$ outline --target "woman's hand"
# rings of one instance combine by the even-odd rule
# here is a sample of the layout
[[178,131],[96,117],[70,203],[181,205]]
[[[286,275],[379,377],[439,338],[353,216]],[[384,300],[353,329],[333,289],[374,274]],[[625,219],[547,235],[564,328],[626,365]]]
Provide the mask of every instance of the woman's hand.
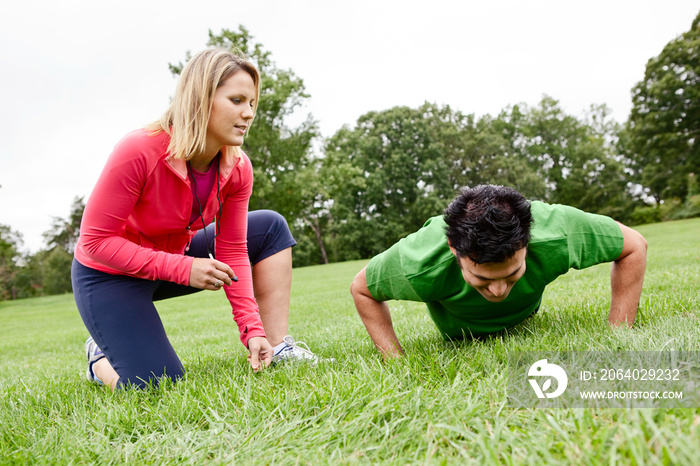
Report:
[[253,337],[248,340],[248,350],[249,348],[248,360],[253,370],[256,372],[262,368],[266,368],[271,364],[273,351],[272,347],[265,337]]
[[226,264],[215,259],[201,258],[195,258],[192,264],[189,281],[189,286],[201,289],[218,291],[223,285],[230,286],[234,275],[233,270]]

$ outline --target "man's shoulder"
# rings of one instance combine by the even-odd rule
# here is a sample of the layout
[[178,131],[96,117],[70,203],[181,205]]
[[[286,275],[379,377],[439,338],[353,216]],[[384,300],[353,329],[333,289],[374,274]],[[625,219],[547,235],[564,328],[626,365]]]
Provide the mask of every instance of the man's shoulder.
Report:
[[443,236],[445,233],[446,223],[442,215],[432,217],[428,218],[423,225],[417,232],[419,232],[422,230],[436,231],[440,231]]
[[567,237],[571,232],[580,229],[584,229],[588,226],[600,223],[609,223],[614,221],[608,217],[601,215],[589,213],[568,205],[558,204],[550,204],[539,201],[531,201],[531,210],[533,221],[531,232],[531,236],[535,242]]
[[410,266],[414,265],[422,269],[421,264],[436,254],[443,254],[445,251],[450,252],[445,233],[445,223],[442,216],[435,216],[428,219],[421,228],[401,239],[389,248],[376,256],[373,260],[379,257],[386,256],[393,256],[403,264]]
[[539,201],[531,201],[531,210],[533,221],[532,229],[531,231],[534,238],[544,234],[546,236],[550,234],[559,235],[565,235],[569,232],[600,224],[608,225],[616,223],[613,219],[607,216],[583,211],[575,207],[561,204],[549,204]]
[[533,201],[532,206],[533,225],[531,231],[531,237],[528,254],[541,255],[543,260],[547,263],[548,257],[568,257],[568,267],[577,269],[612,260],[618,256],[622,245],[622,235],[616,221],[608,216],[586,212],[571,206]]
[[403,254],[408,260],[421,262],[427,260],[436,255],[444,255],[449,249],[445,230],[446,224],[442,216],[436,216],[428,219],[420,229],[404,238],[396,244]]
[[548,226],[551,227],[553,222],[560,223],[570,216],[584,213],[583,211],[571,206],[560,204],[551,204],[540,201],[531,201],[531,211],[533,219],[533,228],[538,227],[544,228]]
[[447,281],[446,277],[451,266],[455,264],[454,257],[450,251],[445,233],[445,223],[441,215],[428,219],[420,229],[400,240],[388,249],[374,257],[367,266],[368,274],[378,280],[391,276],[400,276],[411,283],[423,293],[428,288],[432,288]]

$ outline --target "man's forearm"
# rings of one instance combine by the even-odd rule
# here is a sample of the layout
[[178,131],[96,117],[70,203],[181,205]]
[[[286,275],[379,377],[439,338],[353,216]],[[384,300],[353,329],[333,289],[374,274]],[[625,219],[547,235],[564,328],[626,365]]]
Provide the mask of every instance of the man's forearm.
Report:
[[374,299],[369,292],[366,285],[366,278],[363,271],[354,279],[351,291],[355,305],[362,320],[374,344],[385,357],[397,357],[401,355],[403,351],[394,330],[388,306],[386,302],[381,302]]
[[643,237],[635,231],[621,225],[625,242],[622,256],[612,264],[611,279],[611,303],[609,317],[609,323],[614,326],[627,325],[631,327],[635,320],[640,300],[646,266],[646,258],[647,244]]
[[379,302],[375,301],[370,298],[362,297],[359,302],[356,298],[355,303],[359,314],[374,344],[385,357],[394,357],[402,355],[403,351],[394,330],[388,306],[386,302]]
[[639,264],[622,263],[622,262],[614,263],[611,275],[611,285],[612,293],[609,317],[609,323],[614,326],[621,326],[625,324],[631,327],[634,323],[639,305],[643,283],[644,273],[644,268],[642,267],[640,272]]

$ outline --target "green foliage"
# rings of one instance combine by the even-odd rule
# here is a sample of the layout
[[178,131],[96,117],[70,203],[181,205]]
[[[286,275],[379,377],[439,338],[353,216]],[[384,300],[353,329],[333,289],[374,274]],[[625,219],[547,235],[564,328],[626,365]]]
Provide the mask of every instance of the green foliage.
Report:
[[446,199],[453,197],[458,186],[451,164],[462,159],[464,148],[461,142],[470,131],[473,119],[450,109],[427,103],[417,109],[397,107],[381,112],[370,112],[360,117],[354,129],[343,128],[327,141],[323,163],[327,176],[325,180],[329,195],[333,200],[332,212],[333,222],[332,229],[336,239],[333,245],[339,260],[356,259],[368,257],[379,252],[395,241],[420,227],[427,218],[444,209]]
[[[238,32],[224,29],[217,35],[210,31],[207,45],[242,53],[257,66],[261,76],[261,93],[254,121],[243,147],[253,162],[255,181],[255,188],[250,203],[250,210],[265,209],[275,210],[288,219],[296,218],[302,203],[299,194],[300,188],[297,178],[297,172],[312,163],[311,142],[317,135],[317,124],[310,116],[296,128],[289,127],[287,122],[292,113],[301,106],[309,96],[305,91],[303,81],[290,70],[278,69],[271,57],[271,53],[265,50],[261,44],[253,42],[253,37],[245,27],[239,26]],[[183,65],[170,65],[172,72],[178,75]]]
[[663,219],[664,220],[676,220],[696,217],[700,216],[700,194],[695,196],[689,196],[687,200],[683,203],[677,200],[671,203],[672,207],[667,212]]
[[334,260],[348,260],[372,256],[418,228],[431,216],[440,215],[461,187],[472,187],[479,184],[501,184],[514,187],[529,198],[570,205],[591,212],[607,215],[622,221],[627,220],[636,202],[628,191],[626,161],[617,151],[618,124],[611,120],[606,106],[593,106],[585,119],[580,120],[563,112],[556,100],[545,96],[540,104],[533,108],[522,105],[507,108],[496,118],[485,116],[478,120],[446,106],[442,107],[427,103],[416,109],[397,107],[380,112],[370,112],[360,117],[354,128],[343,128],[327,141],[323,163],[327,197],[332,199],[331,222],[327,227],[335,236],[329,242]]
[[0,457],[3,464],[557,464],[696,464],[700,453],[700,409],[514,409],[508,405],[508,354],[517,351],[699,351],[700,281],[700,218],[639,227],[649,243],[648,269],[636,328],[612,330],[606,325],[609,300],[609,264],[568,273],[547,288],[540,313],[505,333],[481,340],[443,342],[420,303],[390,302],[395,327],[408,353],[402,360],[383,362],[357,316],[347,287],[366,262],[360,261],[294,269],[291,310],[291,331],[319,354],[336,358],[336,363],[316,367],[290,366],[251,373],[223,293],[205,292],[157,303],[162,321],[188,373],[184,380],[152,390],[113,393],[84,380],[85,358],[81,347],[87,335],[70,294],[0,303]]
[[630,216],[630,225],[638,225],[654,223],[663,221],[664,216],[662,209],[658,206],[637,206],[634,210]]
[[68,293],[72,291],[71,274],[71,269],[73,256],[59,247],[55,247],[48,251],[43,261],[42,274],[42,280],[46,294],[52,295],[55,294]]
[[685,202],[675,198],[667,200],[659,206],[651,206],[637,207],[631,215],[631,224],[635,225],[691,218],[700,217],[700,194],[696,194],[698,191],[697,179],[694,173],[690,173],[687,178],[688,182],[687,195]]
[[[254,38],[245,27],[239,26],[238,31],[223,29],[220,34],[209,33],[208,45],[242,53],[258,67],[261,77],[261,93],[254,122],[242,148],[252,160],[255,181],[253,193],[250,200],[250,210],[267,209],[273,210],[285,216],[296,237],[307,234],[303,221],[295,223],[295,219],[303,219],[314,206],[316,193],[310,193],[303,181],[309,181],[309,177],[300,175],[314,166],[312,142],[318,135],[318,124],[310,115],[296,127],[289,126],[289,117],[304,104],[308,98],[303,81],[291,70],[278,68],[271,57],[271,53],[258,43],[254,43]],[[183,64],[169,65],[173,74],[180,74]],[[321,247],[313,235],[314,242]],[[187,53],[185,62],[191,56]],[[310,244],[304,240],[305,247]]]
[[633,106],[627,127],[629,135],[629,151],[636,164],[636,170],[640,181],[657,201],[674,198],[684,199],[687,194],[686,176],[690,173],[700,173],[700,13],[691,24],[690,30],[668,43],[659,56],[650,59],[647,64],[644,79],[634,87],[632,96]]
[[270,53],[263,50],[260,44],[252,44],[252,37],[245,28],[241,27],[238,34],[225,29],[218,37],[210,33],[209,45],[232,49],[239,49],[258,65],[261,76],[261,95],[254,122],[242,148],[250,157],[253,163],[255,179],[255,187],[250,203],[251,210],[262,209],[270,209],[278,212],[288,219],[296,218],[304,200],[299,196],[300,190],[297,174],[312,162],[311,142],[317,135],[317,124],[310,115],[296,128],[289,127],[287,121],[293,112],[309,97],[306,93],[303,81],[290,70],[278,69],[270,58]]
[[474,176],[468,186],[474,186],[480,184],[494,184],[510,186],[522,193],[525,197],[533,199],[546,199],[546,180],[531,162],[527,158],[524,150],[525,140],[522,129],[527,116],[521,112],[521,105],[516,105],[505,109],[495,118],[486,115],[477,122],[475,137],[478,156],[476,165],[480,168],[472,171]]
[[[44,271],[43,266],[44,260],[47,254],[47,250],[41,250],[36,253],[26,255],[23,259],[23,265],[18,271],[15,277],[15,291],[16,289],[15,299],[34,297],[45,295],[45,290],[43,286]],[[70,267],[68,270],[58,271],[61,273],[70,273]]]
[[21,233],[13,230],[8,226],[0,224],[0,301],[7,299],[14,299],[17,293],[16,286],[16,276],[20,269],[18,262],[21,256],[19,250],[23,244]]
[[68,219],[53,217],[51,229],[42,234],[49,247],[32,254],[28,253],[22,254],[19,249],[22,244],[21,234],[13,231],[8,227],[0,225],[0,301],[71,292],[71,268],[74,249],[78,239],[80,226],[85,205],[82,197],[75,197],[73,201]]
[[[513,154],[518,162],[530,168],[522,173],[515,172],[515,177],[520,180],[520,191],[527,197],[573,206],[586,211],[608,215],[623,221],[634,200],[628,193],[624,159],[617,151],[617,135],[620,129],[618,124],[609,118],[609,111],[605,105],[593,105],[583,120],[564,113],[555,99],[545,96],[537,107],[530,108],[524,104],[503,110],[495,124],[510,142],[507,152]],[[507,183],[518,189],[517,183]]]
[[333,203],[329,196],[327,184],[323,181],[327,180],[327,174],[320,160],[316,159],[311,164],[297,172],[297,179],[299,183],[299,194],[302,200],[299,213],[292,226],[292,230],[298,242],[293,254],[293,262],[295,267],[322,263],[327,264],[329,259],[325,244],[333,240],[328,234],[328,230],[331,219],[330,207]]
[[73,255],[68,253],[60,247],[56,246],[51,249],[43,249],[33,254],[27,254],[22,259],[23,267],[18,267],[13,279],[14,293],[13,299],[27,298],[48,295],[67,293],[72,292],[71,270]]
[[43,233],[44,238],[49,249],[59,247],[69,254],[73,254],[76,245],[77,245],[83,213],[85,208],[84,198],[76,196],[73,200],[69,216],[66,220],[59,217],[53,217],[51,229]]

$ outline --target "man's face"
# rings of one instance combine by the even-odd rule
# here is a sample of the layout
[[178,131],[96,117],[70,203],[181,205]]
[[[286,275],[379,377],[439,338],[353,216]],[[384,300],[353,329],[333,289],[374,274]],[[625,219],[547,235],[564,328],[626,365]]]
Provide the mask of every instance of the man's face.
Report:
[[475,289],[487,300],[495,303],[503,301],[509,294],[513,286],[523,275],[526,269],[526,260],[527,249],[523,248],[517,251],[514,256],[503,262],[497,263],[491,263],[477,264],[469,258],[460,258],[454,249],[450,248],[453,254],[457,257],[462,273],[464,279],[469,285]]

